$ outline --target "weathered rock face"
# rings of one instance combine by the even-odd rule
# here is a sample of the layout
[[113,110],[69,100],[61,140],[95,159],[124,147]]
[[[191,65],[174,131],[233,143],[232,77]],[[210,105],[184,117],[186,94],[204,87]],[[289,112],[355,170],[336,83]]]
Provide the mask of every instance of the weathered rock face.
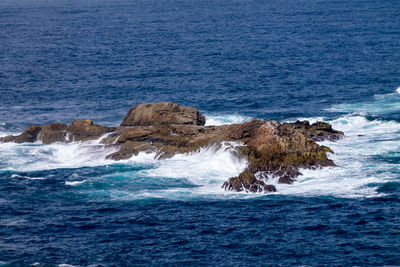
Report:
[[41,126],[41,129],[35,141],[39,141],[39,140],[46,144],[49,144],[55,142],[63,142],[67,141],[65,138],[65,134],[68,126],[66,124],[60,123],[52,123],[48,125]]
[[273,121],[254,120],[240,124],[203,127],[206,119],[195,108],[181,107],[172,103],[159,103],[138,105],[130,110],[120,127],[109,127],[98,125],[89,120],[77,120],[68,125],[60,123],[54,123],[42,126],[34,125],[29,127],[20,135],[0,138],[0,142],[32,142],[41,141],[45,143],[60,142],[83,141],[96,139],[105,134],[109,133],[101,142],[108,146],[116,146],[117,152],[108,155],[107,159],[124,160],[136,155],[140,152],[156,152],[156,158],[161,159],[171,157],[176,154],[195,151],[202,147],[220,144],[224,141],[237,141],[241,143],[236,149],[237,155],[246,158],[250,165],[237,177],[232,177],[222,186],[225,190],[255,192],[273,192],[277,189],[272,185],[266,184],[270,178],[277,178],[278,183],[292,184],[300,174],[299,168],[315,168],[327,166],[335,166],[334,162],[327,157],[327,153],[334,153],[327,147],[319,145],[315,141],[330,140],[336,140],[342,137],[343,133],[332,129],[331,125],[321,122],[310,125],[309,122],[281,123]]
[[169,102],[158,102],[160,103],[146,104],[141,104],[137,106],[131,108],[123,120],[120,126],[166,126],[174,124],[194,125],[201,126],[205,125],[205,118],[196,108],[190,107],[180,106],[176,104]]

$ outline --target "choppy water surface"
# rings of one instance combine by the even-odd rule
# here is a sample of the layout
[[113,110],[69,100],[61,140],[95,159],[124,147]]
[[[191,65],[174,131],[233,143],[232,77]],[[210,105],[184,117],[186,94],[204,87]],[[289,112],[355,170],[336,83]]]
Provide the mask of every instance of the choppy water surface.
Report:
[[206,265],[400,265],[400,37],[399,1],[393,1],[212,1],[57,1],[5,1],[0,2],[0,136],[22,132],[27,125],[58,121],[67,123],[76,118],[90,118],[107,125],[118,125],[129,107],[142,102],[171,101],[200,108],[207,118],[208,126],[247,121],[254,117],[262,119],[326,121],[347,135],[342,141],[322,143],[336,151],[330,156],[339,167],[302,171],[304,175],[293,185],[276,184],[278,193],[264,195],[226,192],[220,187],[226,179],[240,173],[248,162],[236,158],[227,144],[159,161],[151,154],[141,153],[136,157],[117,163],[103,158],[113,151],[100,145],[99,140],[66,144],[0,144],[0,266],[29,265]]

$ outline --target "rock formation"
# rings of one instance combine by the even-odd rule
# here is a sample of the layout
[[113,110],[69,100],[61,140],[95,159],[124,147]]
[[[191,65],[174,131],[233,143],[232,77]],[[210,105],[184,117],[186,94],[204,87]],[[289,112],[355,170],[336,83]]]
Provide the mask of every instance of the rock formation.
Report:
[[156,152],[156,158],[161,159],[171,157],[177,153],[185,153],[195,151],[202,147],[220,144],[224,141],[236,141],[242,144],[236,147],[238,156],[247,158],[249,166],[237,177],[232,177],[221,186],[227,190],[253,192],[273,192],[277,189],[272,185],[265,184],[271,177],[278,177],[278,183],[292,184],[300,174],[299,168],[315,168],[327,166],[335,166],[334,162],[327,157],[327,153],[334,153],[327,147],[319,145],[315,141],[330,140],[337,140],[342,137],[343,133],[332,129],[331,125],[319,121],[311,126],[309,122],[281,123],[274,121],[253,120],[245,123],[219,126],[204,126],[205,118],[197,109],[189,107],[182,107],[172,103],[163,102],[152,104],[142,104],[131,108],[119,127],[108,127],[99,125],[90,120],[77,120],[68,125],[60,123],[54,123],[42,126],[36,125],[30,126],[20,135],[0,138],[0,142],[14,142],[19,143],[40,141],[44,143],[82,141],[97,139],[106,133],[110,133],[101,140],[105,146],[118,146],[118,151],[106,157],[115,160],[124,160],[136,155],[140,152],[145,151]]
[[22,134],[15,136],[8,136],[0,138],[0,142],[8,142],[23,143],[27,142],[31,143],[36,142],[41,142],[45,144],[48,144],[56,142],[61,142],[84,141],[93,140],[97,139],[106,133],[115,131],[117,129],[115,127],[111,127],[101,126],[97,124],[90,120],[75,120],[69,125],[61,123],[53,123],[46,125],[41,126],[39,125],[33,125],[28,127]]
[[159,102],[161,103],[147,104],[141,104],[131,108],[128,113],[122,121],[121,126],[166,126],[174,124],[194,125],[203,126],[205,123],[205,118],[196,108],[190,107],[180,106],[176,104],[168,102]]

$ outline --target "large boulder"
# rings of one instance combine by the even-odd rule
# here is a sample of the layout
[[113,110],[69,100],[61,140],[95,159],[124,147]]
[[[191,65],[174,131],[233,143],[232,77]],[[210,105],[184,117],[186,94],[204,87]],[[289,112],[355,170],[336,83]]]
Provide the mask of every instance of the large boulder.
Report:
[[160,103],[146,104],[141,104],[131,108],[122,121],[121,126],[166,126],[174,124],[194,125],[201,126],[205,125],[205,118],[197,109],[192,107],[180,106],[176,104],[169,102],[158,102]]

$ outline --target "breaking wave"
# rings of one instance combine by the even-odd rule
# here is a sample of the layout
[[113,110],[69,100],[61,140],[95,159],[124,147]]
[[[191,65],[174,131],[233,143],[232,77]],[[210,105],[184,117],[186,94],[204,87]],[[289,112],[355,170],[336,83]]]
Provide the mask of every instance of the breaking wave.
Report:
[[[92,196],[100,195],[112,199],[125,200],[155,198],[180,199],[207,198],[243,198],[264,197],[269,195],[225,192],[220,186],[229,178],[237,175],[247,167],[247,161],[237,157],[236,149],[237,143],[227,142],[221,145],[204,148],[192,153],[180,154],[168,159],[155,160],[155,154],[142,152],[137,156],[127,160],[117,162],[105,159],[105,156],[114,152],[115,148],[103,146],[99,140],[84,142],[42,144],[26,144],[4,143],[0,144],[0,173],[8,172],[10,178],[32,180],[57,179],[45,172],[60,169],[73,169],[71,173],[63,176],[63,185]],[[400,109],[400,96],[396,94],[375,96],[375,100],[364,103],[332,106],[331,111],[345,110],[349,113],[334,119],[328,119],[320,117],[310,118],[300,118],[312,121],[323,120],[332,124],[334,128],[345,132],[345,138],[336,142],[322,142],[321,144],[331,147],[335,154],[328,155],[339,166],[313,170],[301,170],[303,174],[293,185],[278,184],[274,179],[267,181],[276,185],[278,192],[274,194],[305,196],[330,196],[350,198],[359,197],[378,197],[386,194],[380,189],[387,183],[399,183],[400,171],[400,123],[395,120],[385,120],[356,112],[367,111],[372,114],[388,107]],[[232,115],[226,116],[208,116],[208,125],[218,125],[248,121],[249,117]],[[86,176],[84,168],[100,169],[105,167],[108,171],[99,171]],[[0,136],[8,133],[0,130]],[[393,112],[387,108],[385,112]]]
[[399,135],[400,131],[400,124],[394,121],[370,120],[363,116],[355,115],[347,115],[331,121],[330,122],[334,128],[345,132],[346,136],[345,138],[336,142],[327,141],[319,143],[330,147],[336,153],[329,156],[338,166],[316,170],[302,170],[303,174],[294,185],[277,185],[278,191],[283,194],[306,195],[331,195],[339,197],[373,197],[383,195],[379,190],[385,183],[394,181],[398,182],[400,162],[395,159],[400,159],[400,139]]
[[348,104],[348,103],[334,105],[326,110],[330,112],[347,113],[354,113],[362,115],[370,115],[375,116],[395,114],[400,114],[400,86],[393,93],[383,94],[376,94],[372,100],[368,101],[353,103]]

